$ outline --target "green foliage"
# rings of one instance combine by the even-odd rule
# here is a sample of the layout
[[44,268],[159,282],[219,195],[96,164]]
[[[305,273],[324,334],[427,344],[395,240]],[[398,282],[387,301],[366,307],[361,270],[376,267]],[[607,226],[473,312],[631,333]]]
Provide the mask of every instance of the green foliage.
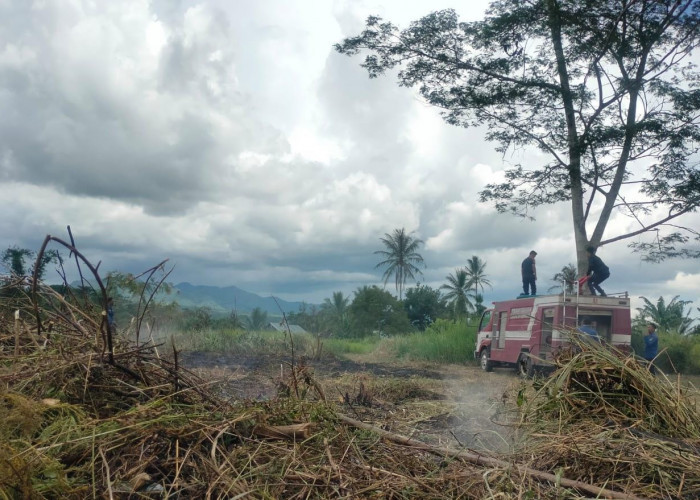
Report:
[[12,275],[21,277],[34,275],[34,266],[38,265],[38,269],[37,276],[39,280],[43,279],[47,266],[52,263],[61,263],[61,256],[57,250],[49,249],[44,252],[41,260],[37,263],[35,259],[35,253],[28,249],[11,246],[4,251],[1,259],[4,266],[9,270]]
[[[659,333],[659,354],[655,362],[656,366],[661,369],[664,373],[700,374],[700,337],[695,335],[683,335],[676,333]],[[639,356],[643,356],[644,350],[644,335],[646,332],[646,328],[643,324],[637,323],[633,330],[631,342],[633,351]]]
[[668,373],[700,374],[700,338],[693,336],[688,336],[672,333],[668,334],[659,335],[659,355],[655,363],[663,372]]
[[326,328],[328,321],[327,311],[318,308],[314,305],[309,306],[305,303],[303,303],[297,312],[291,312],[286,315],[288,324],[294,324],[300,326],[310,333],[318,334]]
[[[284,332],[272,331],[262,331],[219,329],[209,329],[201,331],[182,331],[172,336],[178,349],[189,351],[202,351],[228,353],[234,353],[243,355],[252,354],[270,354],[283,355],[289,353],[289,344],[287,336]],[[313,342],[310,335],[294,335],[295,353],[299,355],[310,355]]]
[[331,299],[326,298],[321,306],[321,309],[323,329],[330,333],[330,335],[337,337],[346,337],[350,334],[351,325],[349,311],[349,304],[350,298],[344,296],[342,291],[334,292]]
[[657,326],[657,333],[672,333],[687,334],[691,332],[692,324],[694,320],[689,317],[691,310],[685,311],[685,307],[692,302],[690,301],[679,300],[679,296],[673,297],[671,301],[667,304],[663,296],[660,296],[655,305],[645,297],[641,297],[644,302],[644,306],[636,309],[639,313],[637,321],[643,324],[649,321],[654,322]]
[[353,301],[349,308],[352,327],[352,336],[359,337],[369,335],[375,332],[389,335],[411,331],[411,325],[404,309],[400,302],[388,292],[375,286],[363,286],[356,291]]
[[468,282],[468,287],[473,287],[475,297],[478,293],[480,288],[483,295],[485,285],[491,288],[491,284],[487,277],[485,270],[486,266],[486,262],[474,254],[467,262],[465,269]]
[[444,297],[451,312],[453,319],[458,320],[467,316],[472,304],[470,300],[470,283],[467,272],[464,268],[457,268],[454,274],[446,275],[447,284],[442,285],[440,288],[447,291]]
[[374,351],[381,342],[379,335],[371,335],[360,338],[329,338],[324,340],[324,350],[338,356],[348,354],[359,355],[368,354]]
[[[673,224],[658,224],[697,210],[700,205],[700,169],[694,160],[700,137],[700,72],[687,61],[698,45],[700,5],[696,0],[657,0],[650,2],[493,0],[485,20],[461,23],[453,9],[429,14],[402,30],[377,16],[368,17],[364,31],[335,45],[336,50],[350,56],[365,52],[363,65],[371,79],[389,73],[397,77],[399,86],[417,88],[423,99],[440,110],[447,123],[462,127],[487,126],[487,140],[495,141],[499,152],[526,147],[537,148],[545,159],[538,165],[516,165],[506,170],[503,182],[488,185],[480,194],[481,201],[492,202],[498,210],[530,218],[533,207],[571,200],[575,238],[580,262],[587,244],[601,245],[639,234],[636,230],[601,240],[614,211],[646,219],[644,227],[663,232],[655,243],[634,247],[656,261],[669,256],[699,257],[700,251],[684,244],[700,238],[694,230]],[[648,220],[656,212],[661,218]]]
[[463,363],[468,362],[473,363],[473,352],[476,339],[476,328],[463,322],[455,322],[443,319],[439,319],[423,332],[387,339],[388,348],[395,352],[397,357],[413,360],[443,363]]
[[578,271],[576,265],[573,263],[569,263],[553,276],[551,280],[556,284],[549,288],[549,292],[556,291],[560,293],[565,290],[567,294],[573,294],[575,290],[574,286],[579,286],[576,285],[578,278]]
[[201,332],[211,328],[213,321],[211,308],[205,306],[201,306],[192,310],[190,310],[186,316],[185,329],[188,331]]
[[145,301],[153,294],[161,294],[155,298],[159,300],[171,293],[173,288],[170,283],[156,279],[141,279],[141,276],[136,276],[131,273],[125,273],[118,271],[110,271],[107,275],[105,283],[107,294],[116,300],[127,301],[136,301],[143,296]]
[[444,302],[441,298],[439,290],[433,289],[428,286],[419,284],[415,287],[407,289],[406,296],[403,304],[408,316],[410,323],[415,327],[423,331],[439,317],[443,314],[446,309]]
[[261,330],[266,327],[268,323],[268,319],[267,312],[258,307],[256,307],[251,311],[250,315],[246,316],[244,321],[245,327],[249,330]]
[[406,233],[405,228],[395,229],[392,234],[385,233],[384,237],[380,239],[387,250],[380,250],[373,253],[383,256],[384,260],[377,264],[374,268],[386,267],[383,277],[385,286],[392,274],[395,278],[396,289],[399,294],[399,301],[403,298],[403,288],[408,278],[415,279],[416,274],[422,274],[417,265],[422,265],[425,267],[422,256],[417,251],[423,243],[423,241]]

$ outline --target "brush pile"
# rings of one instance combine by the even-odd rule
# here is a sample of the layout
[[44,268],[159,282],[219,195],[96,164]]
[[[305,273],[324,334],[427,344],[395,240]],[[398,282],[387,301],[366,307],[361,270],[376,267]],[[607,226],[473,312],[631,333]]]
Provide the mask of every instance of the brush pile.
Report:
[[653,375],[644,363],[603,346],[582,344],[561,353],[556,361],[557,369],[552,376],[536,384],[533,392],[520,394],[520,427],[526,438],[517,459],[535,468],[558,473],[566,477],[648,498],[700,498],[700,411],[697,392],[682,387],[680,380],[673,382],[661,374]]

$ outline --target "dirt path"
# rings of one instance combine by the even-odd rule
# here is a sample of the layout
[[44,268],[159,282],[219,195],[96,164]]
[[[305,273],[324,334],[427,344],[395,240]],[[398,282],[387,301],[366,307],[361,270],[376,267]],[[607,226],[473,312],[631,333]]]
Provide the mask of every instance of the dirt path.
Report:
[[[520,382],[510,371],[483,372],[476,366],[454,365],[433,365],[422,363],[378,363],[328,357],[324,359],[304,362],[313,370],[313,377],[321,383],[328,399],[341,405],[341,410],[349,415],[379,424],[385,428],[436,444],[451,446],[462,446],[483,451],[503,452],[508,450],[512,438],[509,427],[502,425],[506,420],[504,400]],[[219,380],[218,389],[231,398],[268,400],[277,396],[281,382],[289,372],[289,357],[259,354],[243,356],[228,354],[190,352],[182,354],[182,364],[210,380]]]

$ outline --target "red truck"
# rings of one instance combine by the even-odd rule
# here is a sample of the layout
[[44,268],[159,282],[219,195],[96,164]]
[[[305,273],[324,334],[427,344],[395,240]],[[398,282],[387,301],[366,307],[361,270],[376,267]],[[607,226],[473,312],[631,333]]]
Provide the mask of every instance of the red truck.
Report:
[[624,351],[629,351],[631,336],[630,300],[627,293],[604,297],[562,293],[558,295],[545,295],[494,302],[493,307],[484,312],[479,323],[476,346],[474,353],[484,371],[490,371],[496,366],[512,366],[524,376],[531,376],[538,367],[551,366],[552,354],[559,348],[568,344],[569,332],[576,329],[584,317],[589,318],[600,336],[601,341]]

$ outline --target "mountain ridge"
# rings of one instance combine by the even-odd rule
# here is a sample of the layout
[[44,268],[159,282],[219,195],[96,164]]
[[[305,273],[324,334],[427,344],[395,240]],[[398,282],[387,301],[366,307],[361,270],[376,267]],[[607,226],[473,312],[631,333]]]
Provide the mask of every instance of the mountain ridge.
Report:
[[235,310],[240,313],[250,312],[257,307],[271,314],[280,315],[280,308],[286,313],[298,311],[303,302],[287,301],[277,298],[270,296],[264,297],[232,285],[224,287],[205,285],[194,285],[188,282],[183,282],[174,285],[174,301],[184,308],[209,307],[215,312],[226,313]]

